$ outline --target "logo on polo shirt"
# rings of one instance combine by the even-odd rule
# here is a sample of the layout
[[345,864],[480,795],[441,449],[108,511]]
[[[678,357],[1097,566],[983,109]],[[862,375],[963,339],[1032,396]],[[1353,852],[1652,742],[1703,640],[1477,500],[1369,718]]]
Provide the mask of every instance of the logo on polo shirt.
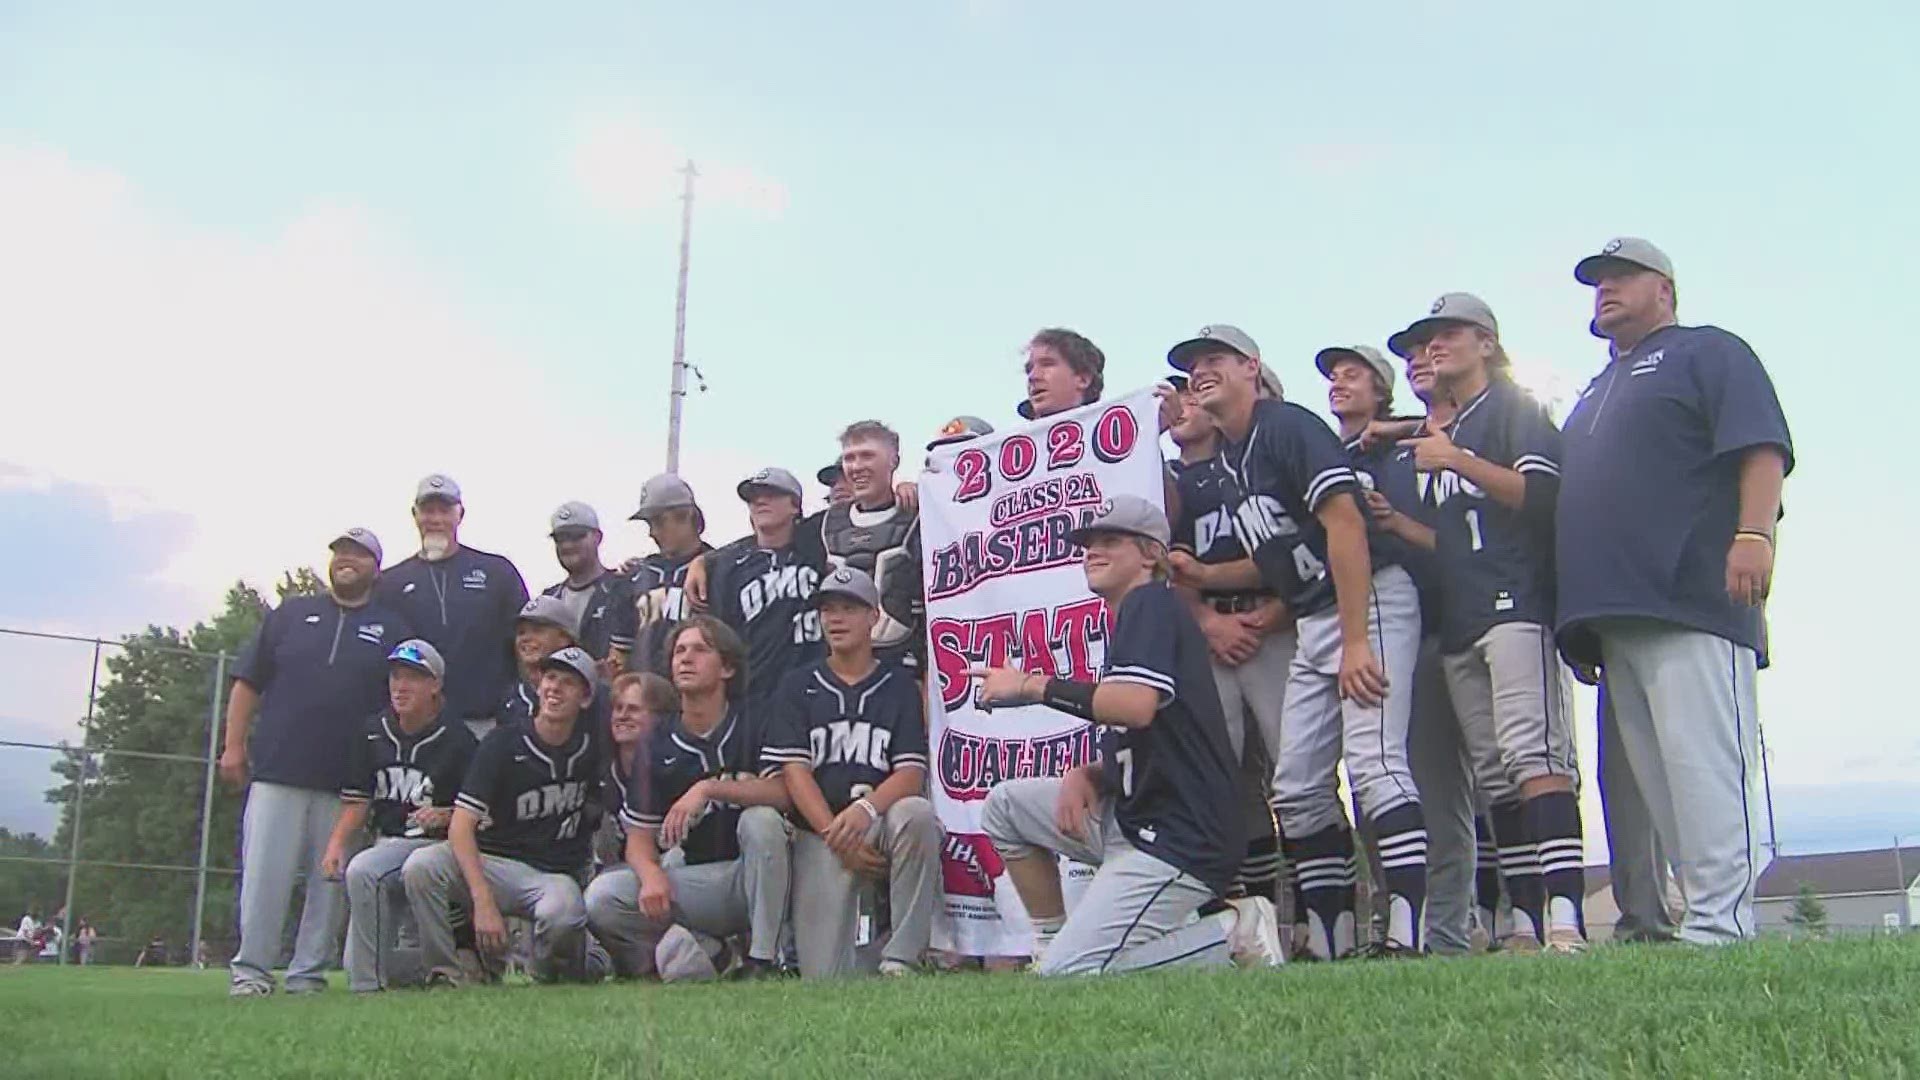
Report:
[[384,624],[375,622],[364,624],[358,628],[357,635],[360,639],[376,645],[382,644],[382,640],[384,636]]
[[320,621],[320,616],[318,613],[314,613],[307,616],[304,621],[309,624],[318,624]]
[[484,590],[487,585],[487,575],[483,569],[476,568],[465,575],[462,581],[463,587],[469,589]]
[[1656,372],[1664,356],[1664,349],[1658,349],[1635,361],[1630,371],[1631,376],[1639,376]]

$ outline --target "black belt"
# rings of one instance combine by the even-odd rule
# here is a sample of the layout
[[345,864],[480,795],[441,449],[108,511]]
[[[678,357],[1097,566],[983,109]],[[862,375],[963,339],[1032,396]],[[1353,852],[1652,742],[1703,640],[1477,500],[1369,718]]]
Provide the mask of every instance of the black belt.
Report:
[[1254,611],[1265,601],[1270,598],[1269,594],[1253,592],[1248,593],[1214,594],[1203,596],[1203,600],[1216,611],[1223,614],[1240,614]]

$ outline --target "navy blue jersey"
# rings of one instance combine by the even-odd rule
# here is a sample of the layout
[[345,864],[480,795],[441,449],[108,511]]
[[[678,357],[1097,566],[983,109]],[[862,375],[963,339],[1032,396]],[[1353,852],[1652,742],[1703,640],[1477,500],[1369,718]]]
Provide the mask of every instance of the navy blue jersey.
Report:
[[[1252,426],[1244,443],[1235,444],[1223,438],[1219,456],[1236,533],[1252,555],[1265,584],[1279,595],[1297,616],[1306,617],[1332,607],[1337,600],[1327,564],[1326,533],[1315,513],[1328,498],[1348,498],[1358,503],[1358,482],[1339,439],[1321,418],[1294,403],[1265,399],[1255,403]],[[1372,552],[1375,567],[1388,564],[1382,552]]]
[[1147,686],[1159,693],[1162,706],[1150,724],[1143,728],[1105,727],[1102,736],[1102,780],[1115,799],[1115,816],[1122,833],[1136,847],[1192,875],[1218,891],[1224,891],[1245,855],[1246,839],[1237,798],[1237,772],[1204,636],[1169,586],[1157,582],[1132,589],[1112,616],[1102,681],[1129,682]]
[[261,700],[249,747],[250,772],[255,779],[320,791],[337,791],[348,767],[351,749],[368,716],[380,711],[387,702],[387,656],[395,646],[416,633],[405,617],[377,600],[355,608],[343,608],[329,596],[290,596],[266,614],[253,640],[242,653],[232,673],[260,693]]
[[[905,767],[927,768],[928,746],[920,686],[909,672],[895,664],[884,662],[858,684],[845,684],[824,661],[787,675],[771,701],[766,737],[761,750],[761,764],[772,771],[793,763],[808,765],[830,809],[837,814],[886,780],[895,770]],[[812,827],[796,809],[791,816],[803,829]]]
[[876,510],[863,510],[852,502],[824,510],[819,516],[819,539],[828,567],[853,566],[872,577],[880,594],[881,619],[873,631],[876,654],[915,672],[925,669],[926,628],[919,514],[893,503]]
[[[1362,491],[1378,492],[1397,510],[1408,514],[1418,501],[1418,475],[1412,464],[1410,452],[1403,456],[1397,443],[1378,439],[1370,446],[1363,448],[1360,437],[1344,442],[1344,448]],[[1379,560],[1406,567],[1413,574],[1411,564],[1419,560],[1411,545],[1377,525],[1369,512],[1367,516],[1369,550],[1379,551]]]
[[516,675],[512,649],[514,624],[529,595],[523,580],[513,563],[501,556],[462,546],[444,560],[430,562],[416,555],[383,572],[377,580],[376,597],[400,612],[420,636],[436,646],[447,662],[443,689],[448,717],[462,720],[493,717],[493,709]]
[[696,552],[683,558],[675,558],[662,553],[647,556],[628,579],[630,594],[636,610],[635,639],[629,668],[636,671],[651,671],[664,677],[670,677],[670,665],[665,648],[668,632],[691,613],[685,592],[687,574],[693,563],[715,549],[703,542]]
[[409,734],[389,711],[367,720],[363,738],[356,744],[349,772],[340,790],[342,803],[369,803],[368,823],[375,835],[389,837],[422,837],[428,834],[406,820],[415,809],[452,806],[479,744],[461,722],[445,723],[438,717],[417,733]]
[[1793,467],[1792,442],[1779,400],[1763,364],[1743,340],[1719,328],[1668,326],[1616,358],[1584,391],[1563,426],[1562,488],[1557,506],[1558,625],[1563,647],[1578,661],[1598,660],[1586,622],[1610,616],[1643,616],[1718,635],[1766,655],[1761,608],[1734,603],[1725,591],[1725,560],[1739,521],[1738,475],[1743,454],[1756,447],[1777,447]]
[[584,588],[575,589],[564,580],[543,590],[543,595],[561,599],[575,618],[580,629],[577,643],[595,659],[604,660],[614,649],[631,652],[637,631],[637,612],[631,579],[614,571],[604,569],[600,576]]
[[[1536,509],[1510,509],[1455,472],[1442,471],[1431,478],[1439,507],[1436,525],[1436,551],[1441,575],[1441,648],[1448,653],[1464,651],[1493,626],[1517,621],[1552,626],[1554,606],[1553,538],[1550,515]],[[1560,433],[1543,407],[1508,378],[1494,377],[1480,394],[1464,404],[1447,430],[1456,446],[1480,459],[1518,472],[1528,482],[1527,507],[1552,507],[1559,480]]]
[[[706,779],[748,779],[774,772],[761,764],[759,742],[746,718],[734,709],[705,737],[689,731],[678,713],[658,720],[635,763],[635,776],[629,780],[628,800],[621,814],[627,827],[658,830],[668,810],[696,784]],[[688,865],[732,861],[740,856],[737,832],[742,807],[711,800],[707,813],[689,830],[679,846]]]
[[[1398,510],[1429,529],[1436,529],[1439,519],[1439,485],[1434,482],[1434,474],[1417,472],[1414,467],[1415,451],[1409,442],[1395,442],[1389,448],[1396,467],[1412,479],[1413,488],[1407,502],[1403,503],[1393,489],[1386,492],[1390,503]],[[1402,541],[1403,565],[1413,579],[1419,596],[1423,637],[1436,636],[1440,633],[1442,603],[1440,582],[1441,574],[1437,552]],[[1425,435],[1424,423],[1414,437]]]
[[548,745],[529,724],[500,724],[481,742],[454,804],[481,817],[478,841],[481,852],[519,861],[547,873],[581,874],[589,864],[593,823],[590,819],[604,771],[602,741],[582,717],[563,746]]
[[824,557],[816,521],[811,532],[812,542],[801,543],[802,532],[796,532],[795,542],[782,550],[760,548],[751,536],[730,544],[708,555],[708,595],[711,612],[744,640],[748,655],[746,705],[750,714],[775,691],[783,675],[819,660],[825,652],[818,614],[811,602],[822,573]]

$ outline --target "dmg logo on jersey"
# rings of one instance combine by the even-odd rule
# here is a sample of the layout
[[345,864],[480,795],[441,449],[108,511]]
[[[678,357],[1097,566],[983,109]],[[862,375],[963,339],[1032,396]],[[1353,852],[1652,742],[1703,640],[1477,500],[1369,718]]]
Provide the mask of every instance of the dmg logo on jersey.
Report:
[[826,727],[813,727],[809,732],[811,756],[815,768],[833,764],[860,764],[884,772],[889,770],[889,751],[892,732],[884,727],[877,728],[868,722],[842,719],[830,722]]
[[1297,536],[1300,531],[1277,499],[1261,493],[1245,499],[1234,508],[1233,515],[1237,533],[1248,550],[1252,551],[1272,541],[1285,537]]
[[580,809],[586,801],[587,785],[586,781],[568,781],[560,783],[549,783],[522,793],[516,798],[515,815],[517,820],[525,821],[568,814]]
[[433,785],[430,777],[417,769],[401,765],[391,765],[380,768],[374,775],[373,798],[377,801],[390,801],[417,807],[426,807],[432,805]]
[[1223,506],[1196,518],[1194,529],[1194,551],[1202,557],[1209,551],[1220,538],[1234,535],[1232,515],[1227,507]]
[[1485,499],[1485,492],[1469,480],[1450,470],[1437,473],[1419,473],[1417,481],[1420,496],[1424,502],[1429,499],[1429,491],[1433,492],[1431,500],[1435,505],[1442,505],[1455,496],[1463,495],[1476,500]]
[[740,607],[747,621],[751,621],[772,604],[781,600],[806,600],[814,594],[819,580],[819,571],[807,566],[789,565],[770,570],[745,584],[739,591]]

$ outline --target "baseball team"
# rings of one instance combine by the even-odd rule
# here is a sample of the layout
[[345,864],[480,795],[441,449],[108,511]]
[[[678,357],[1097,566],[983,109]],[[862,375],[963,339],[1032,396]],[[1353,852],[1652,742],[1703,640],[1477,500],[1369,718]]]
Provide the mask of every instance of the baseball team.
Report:
[[[548,525],[563,578],[534,597],[511,561],[461,543],[461,487],[442,473],[421,480],[412,506],[420,550],[387,569],[379,539],[358,527],[332,539],[326,593],[285,598],[235,667],[220,771],[245,792],[234,996],[272,994],[297,890],[303,895],[284,989],[313,993],[342,955],[352,991],[489,982],[516,964],[540,981],[904,975],[962,964],[1028,967],[1042,975],[1499,951],[1577,954],[1587,949],[1578,761],[1568,676],[1599,688],[1599,764],[1619,940],[1722,944],[1755,935],[1756,671],[1768,664],[1764,613],[1792,441],[1771,379],[1747,343],[1718,327],[1678,325],[1675,267],[1654,244],[1629,236],[1577,261],[1609,358],[1560,424],[1515,382],[1493,310],[1474,294],[1450,291],[1377,348],[1333,345],[1314,356],[1336,427],[1292,401],[1246,331],[1218,323],[1171,347],[1159,421],[1172,443],[1163,507],[1131,494],[1108,497],[1069,536],[1107,613],[1103,669],[1092,681],[1058,677],[1039,659],[965,670],[979,709],[1040,705],[1093,725],[1099,753],[1061,775],[1002,780],[980,814],[1034,931],[1023,956],[957,958],[931,949],[942,898],[943,830],[928,794],[927,678],[925,607],[916,485],[900,481],[900,436],[876,420],[849,425],[820,479],[830,506],[803,517],[804,485],[787,469],[766,467],[738,483],[752,532],[712,548],[695,491],[672,473],[646,480],[636,513],[658,550],[615,569],[603,565],[599,515],[580,501],[559,506]],[[1080,333],[1048,328],[1027,344],[1022,419],[1052,417],[1103,397],[1105,355]],[[993,434],[987,421],[958,416],[927,449]],[[1060,858],[1096,868],[1071,906],[1063,894]],[[1421,408],[1395,408],[1401,380]],[[1375,902],[1356,910],[1362,872]]]

